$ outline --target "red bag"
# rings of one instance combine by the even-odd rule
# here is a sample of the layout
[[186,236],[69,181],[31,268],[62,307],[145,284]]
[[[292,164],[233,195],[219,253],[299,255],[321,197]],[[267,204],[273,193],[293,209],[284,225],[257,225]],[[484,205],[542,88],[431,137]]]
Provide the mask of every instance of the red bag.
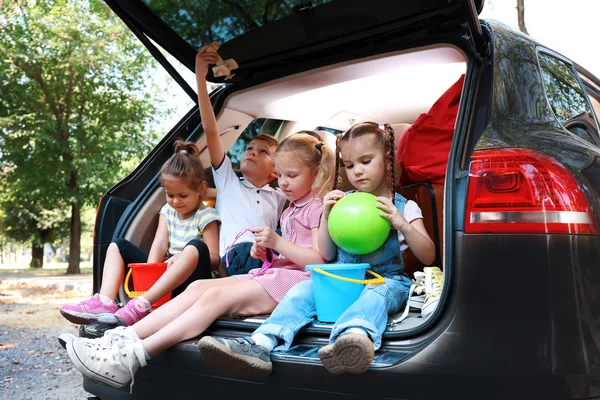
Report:
[[404,133],[401,137],[397,147],[396,159],[402,170],[400,181],[400,186],[405,186],[409,184],[419,182],[444,183],[448,159],[464,78],[464,73],[433,105],[429,111],[420,115],[417,119]]

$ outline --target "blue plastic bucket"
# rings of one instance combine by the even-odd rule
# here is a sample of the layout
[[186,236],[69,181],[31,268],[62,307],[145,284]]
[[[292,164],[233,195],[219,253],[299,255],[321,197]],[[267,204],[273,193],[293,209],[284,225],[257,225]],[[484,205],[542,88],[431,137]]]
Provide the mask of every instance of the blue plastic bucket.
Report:
[[[305,268],[311,272],[313,290],[318,320],[324,322],[335,322],[348,307],[358,299],[364,287],[364,283],[375,284],[384,283],[383,279],[377,275],[378,279],[374,280],[364,281],[366,270],[371,266],[367,263],[361,263],[359,264],[315,264],[307,265]],[[352,282],[341,280],[346,278],[358,281],[360,282]],[[327,273],[335,276],[326,276]],[[367,272],[374,274],[371,270]]]

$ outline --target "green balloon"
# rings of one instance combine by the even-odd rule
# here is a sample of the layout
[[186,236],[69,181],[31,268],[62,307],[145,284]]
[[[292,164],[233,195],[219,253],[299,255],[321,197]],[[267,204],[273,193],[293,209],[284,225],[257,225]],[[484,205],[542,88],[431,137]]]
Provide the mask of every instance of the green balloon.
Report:
[[328,221],[328,227],[331,238],[338,247],[349,253],[360,255],[371,253],[383,245],[389,234],[391,225],[390,221],[380,216],[381,210],[375,207],[377,202],[375,196],[369,193],[363,192],[354,192],[343,197],[332,207]]

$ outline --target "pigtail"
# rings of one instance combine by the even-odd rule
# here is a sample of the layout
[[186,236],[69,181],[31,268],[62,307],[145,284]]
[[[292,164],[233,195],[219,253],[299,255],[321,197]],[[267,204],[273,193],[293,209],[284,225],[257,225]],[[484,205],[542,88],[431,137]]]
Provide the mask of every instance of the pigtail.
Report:
[[335,180],[332,170],[335,168],[334,164],[336,160],[334,153],[330,147],[323,142],[320,142],[315,145],[315,151],[320,152],[320,165],[319,163],[318,171],[312,186],[312,190],[314,197],[321,199],[323,198],[325,194],[332,190]]
[[343,135],[338,135],[336,138],[335,162],[335,169],[334,182],[333,189],[337,189],[339,184],[339,169],[342,162],[341,158],[340,147],[342,140]]
[[390,189],[392,197],[393,198],[395,194],[395,182],[396,184],[395,175],[395,155],[394,146],[395,132],[391,125],[386,123],[384,126],[385,131],[387,135],[387,140],[389,148],[390,160],[390,177],[391,175]]

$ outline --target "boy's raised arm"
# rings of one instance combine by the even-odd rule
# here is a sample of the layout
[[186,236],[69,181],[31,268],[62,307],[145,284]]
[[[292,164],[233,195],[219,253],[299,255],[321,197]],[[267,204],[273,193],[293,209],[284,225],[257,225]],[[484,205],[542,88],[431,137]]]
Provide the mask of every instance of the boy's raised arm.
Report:
[[206,75],[208,71],[208,66],[212,64],[216,64],[219,59],[217,52],[219,45],[216,41],[210,44],[204,46],[197,52],[195,66],[199,106],[202,123],[206,137],[211,163],[213,167],[219,166],[223,160],[225,155],[225,151],[222,142],[220,138],[218,126],[206,86]]

